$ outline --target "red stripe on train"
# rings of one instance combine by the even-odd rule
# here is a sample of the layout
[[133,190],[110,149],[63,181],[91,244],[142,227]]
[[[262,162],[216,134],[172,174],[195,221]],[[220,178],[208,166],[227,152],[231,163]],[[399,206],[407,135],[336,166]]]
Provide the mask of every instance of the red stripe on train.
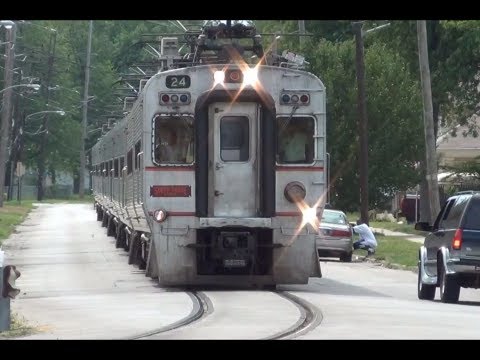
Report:
[[276,212],[276,216],[302,216],[302,213],[300,212]]
[[279,171],[324,171],[324,167],[317,167],[299,166],[276,166],[276,170]]
[[[148,171],[193,171],[195,170],[194,166],[162,166],[160,167],[146,167],[145,170]],[[318,167],[298,166],[276,166],[276,170],[279,171],[324,171],[324,167]]]
[[164,166],[160,167],[147,167],[146,166],[145,171],[194,171],[194,166]]
[[[176,211],[170,212],[172,211],[167,211],[167,215],[170,216],[195,216],[195,212],[184,212]],[[148,214],[153,217],[154,213],[153,211],[149,211]]]

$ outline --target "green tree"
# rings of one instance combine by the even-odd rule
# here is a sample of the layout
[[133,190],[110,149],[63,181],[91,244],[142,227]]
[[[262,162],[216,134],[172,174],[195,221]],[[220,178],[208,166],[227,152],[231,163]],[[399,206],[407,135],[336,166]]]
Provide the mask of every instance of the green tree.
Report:
[[[376,41],[375,36],[366,37],[365,52],[367,91],[367,107],[369,123],[369,193],[370,207],[380,206],[396,191],[405,189],[417,183],[419,178],[415,165],[422,157],[423,149],[422,110],[418,77],[410,68],[407,60],[381,41]],[[327,150],[331,155],[332,202],[335,206],[348,210],[356,210],[359,203],[358,152],[357,88],[354,63],[355,59],[355,47],[350,21],[306,21],[306,30],[315,35],[305,43],[302,53],[310,63],[308,70],[317,75],[325,84],[327,97]],[[260,26],[269,32],[293,32],[298,29],[297,21],[265,21]],[[297,38],[285,37],[279,44],[279,48],[300,51]],[[366,29],[379,25],[372,21],[365,25]]]

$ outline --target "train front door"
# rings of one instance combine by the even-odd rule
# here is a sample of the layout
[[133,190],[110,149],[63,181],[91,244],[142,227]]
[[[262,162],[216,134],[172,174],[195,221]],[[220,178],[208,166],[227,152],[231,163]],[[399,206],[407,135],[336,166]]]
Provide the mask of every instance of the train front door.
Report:
[[257,151],[258,105],[254,103],[212,103],[209,108],[210,129],[209,138],[210,149],[209,154],[210,175],[209,192],[210,203],[209,213],[216,217],[256,217],[258,202],[258,170]]

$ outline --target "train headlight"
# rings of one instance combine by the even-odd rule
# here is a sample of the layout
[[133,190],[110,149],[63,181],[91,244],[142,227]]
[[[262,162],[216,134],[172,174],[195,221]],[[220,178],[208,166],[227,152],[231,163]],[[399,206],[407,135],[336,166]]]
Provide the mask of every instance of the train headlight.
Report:
[[318,208],[314,207],[305,206],[300,208],[301,211],[303,216],[302,221],[302,228],[305,224],[310,223],[313,228],[313,229],[318,230],[320,223],[317,214],[317,209]]
[[159,209],[154,212],[154,217],[155,221],[159,222],[160,223],[166,220],[166,219],[168,215],[166,210],[162,209]]
[[225,79],[225,75],[224,71],[215,71],[214,76],[214,81],[215,81],[214,85],[221,84],[223,84]]
[[284,195],[287,200],[293,203],[297,203],[305,199],[306,195],[306,190],[304,185],[300,182],[295,181],[287,184],[284,190]]
[[245,86],[249,85],[253,85],[255,84],[257,80],[258,70],[257,68],[250,68],[243,72],[243,83]]

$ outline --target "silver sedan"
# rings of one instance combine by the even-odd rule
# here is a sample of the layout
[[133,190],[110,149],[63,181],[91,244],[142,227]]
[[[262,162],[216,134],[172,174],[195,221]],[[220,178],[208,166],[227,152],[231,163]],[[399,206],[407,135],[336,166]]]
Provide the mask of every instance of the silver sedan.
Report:
[[323,212],[321,222],[320,220],[319,234],[316,239],[316,245],[318,256],[335,257],[339,257],[342,262],[351,262],[353,249],[353,230],[344,212],[339,210],[325,209]]

